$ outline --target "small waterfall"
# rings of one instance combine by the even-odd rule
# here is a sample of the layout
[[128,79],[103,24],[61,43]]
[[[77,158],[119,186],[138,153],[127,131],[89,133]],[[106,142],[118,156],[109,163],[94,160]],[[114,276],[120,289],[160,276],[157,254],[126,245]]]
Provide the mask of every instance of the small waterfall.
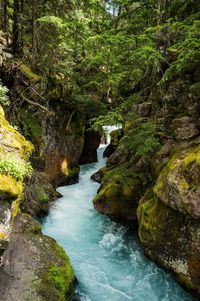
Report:
[[113,126],[109,125],[103,126],[103,127],[105,139],[104,138],[105,142],[105,143],[102,144],[106,144],[106,145],[110,143],[110,133],[115,130],[123,128],[122,127],[122,125],[120,124],[116,126]]

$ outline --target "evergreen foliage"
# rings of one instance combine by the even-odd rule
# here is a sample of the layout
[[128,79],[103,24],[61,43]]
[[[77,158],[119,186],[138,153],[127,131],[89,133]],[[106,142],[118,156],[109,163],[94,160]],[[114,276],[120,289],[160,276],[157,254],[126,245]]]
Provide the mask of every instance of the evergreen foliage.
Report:
[[[129,115],[133,110],[134,104],[148,100],[151,91],[158,91],[163,86],[167,87],[170,81],[196,71],[200,61],[200,41],[199,37],[200,17],[200,1],[188,0],[160,1],[152,0],[93,0],[81,1],[75,0],[65,1],[61,0],[57,1],[52,0],[44,1],[0,0],[0,19],[2,26],[1,30],[5,32],[7,41],[15,56],[26,65],[30,65],[34,72],[54,85],[56,80],[60,88],[60,92],[50,98],[60,97],[69,103],[73,110],[77,108],[89,112],[91,107],[92,117],[97,118],[91,120],[92,127],[97,130],[103,125],[110,124],[124,123]],[[0,85],[0,100],[2,104],[8,101],[5,95],[6,90]],[[97,117],[100,113],[104,116]]]

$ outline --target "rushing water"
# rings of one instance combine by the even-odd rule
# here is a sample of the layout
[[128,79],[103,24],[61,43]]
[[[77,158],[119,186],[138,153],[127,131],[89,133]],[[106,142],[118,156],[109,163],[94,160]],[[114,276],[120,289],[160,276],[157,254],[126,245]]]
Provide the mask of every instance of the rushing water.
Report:
[[99,163],[88,164],[81,167],[80,180],[78,184],[73,185],[60,188],[58,190],[63,196],[55,204],[50,211],[49,215],[43,222],[43,232],[53,237],[64,247],[71,259],[79,284],[77,290],[80,297],[81,301],[188,301],[193,298],[183,290],[175,281],[172,276],[167,273],[145,257],[136,237],[128,232],[127,228],[110,221],[108,217],[98,214],[93,207],[92,200],[95,195],[99,185],[90,180],[90,176],[103,165],[105,165],[105,160],[102,158],[103,148],[99,148]]

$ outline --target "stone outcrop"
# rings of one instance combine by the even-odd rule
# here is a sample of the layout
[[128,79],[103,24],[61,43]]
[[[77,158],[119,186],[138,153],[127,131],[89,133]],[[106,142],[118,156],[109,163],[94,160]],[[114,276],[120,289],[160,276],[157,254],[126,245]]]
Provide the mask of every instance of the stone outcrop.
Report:
[[186,140],[197,137],[199,133],[199,131],[197,123],[194,119],[188,116],[182,116],[184,117],[176,118],[174,119],[172,125],[173,131],[174,129],[174,134],[175,138],[177,141]]
[[52,301],[59,301],[68,300],[73,289],[75,279],[73,270],[70,263],[69,259],[62,248],[58,246],[55,240],[47,236],[42,235],[39,223],[32,219],[29,215],[23,214],[18,214],[16,218],[14,219],[10,238],[10,243],[3,256],[0,272],[0,293],[2,301],[30,301],[34,300],[41,301],[47,300]]
[[31,141],[35,148],[35,151],[31,159],[34,168],[46,174],[51,182],[55,186],[74,183],[78,180],[79,169],[78,164],[83,150],[86,119],[86,114],[84,111],[74,107],[74,105],[71,101],[64,98],[59,82],[49,78],[48,83],[40,76],[32,71],[28,65],[21,64],[20,67],[15,68],[8,65],[0,70],[3,83],[9,88],[12,102],[19,98],[23,104],[20,108],[16,107],[16,110],[10,109],[7,115],[8,120],[16,125],[26,138]]
[[200,146],[192,147],[188,149],[180,151],[174,155],[163,169],[162,169],[154,187],[154,191],[158,198],[164,203],[176,210],[195,219],[200,218]]
[[84,144],[81,156],[79,160],[79,164],[85,164],[90,163],[97,162],[97,150],[100,144],[101,140],[101,136],[99,132],[97,132],[90,130],[86,130],[84,136]]
[[37,172],[21,176],[20,173],[28,163],[28,159],[33,151],[33,146],[13,127],[9,124],[4,115],[3,109],[0,106],[0,199],[1,203],[0,210],[0,300],[4,301],[46,300],[59,301],[68,300],[68,298],[73,291],[74,283],[74,273],[69,260],[63,249],[59,247],[53,239],[42,234],[40,224],[29,215],[20,212],[24,211],[28,212],[34,216],[47,212],[52,200],[56,197],[56,193],[45,174]]
[[199,220],[191,218],[190,216],[182,214],[181,212],[173,209],[158,199],[152,191],[148,191],[141,200],[138,208],[139,234],[140,240],[144,248],[146,254],[153,260],[159,263],[166,268],[170,270],[181,284],[195,295],[199,297],[200,293],[200,242],[199,238],[200,224]]
[[16,179],[16,173],[19,166],[15,166],[15,162],[21,161],[22,166],[25,165],[33,150],[33,146],[27,141],[25,139],[15,128],[11,126],[5,118],[3,109],[0,105],[0,198],[1,202],[0,217],[0,240],[7,241],[9,238],[11,212],[14,216],[18,210],[19,206],[22,201],[23,195],[23,185],[22,180]]

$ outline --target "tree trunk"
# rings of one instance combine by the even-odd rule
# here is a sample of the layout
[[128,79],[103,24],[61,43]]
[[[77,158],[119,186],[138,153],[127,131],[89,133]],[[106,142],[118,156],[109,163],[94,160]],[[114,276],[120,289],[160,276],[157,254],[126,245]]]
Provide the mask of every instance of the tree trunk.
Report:
[[32,55],[31,62],[32,68],[34,71],[36,64],[37,47],[37,31],[36,14],[36,0],[32,0]]
[[9,28],[8,23],[8,0],[4,0],[4,31],[6,34],[6,40],[8,45],[8,34],[9,36],[8,30],[8,26]]
[[13,9],[14,7],[13,18],[13,37],[12,46],[14,54],[15,55],[21,55],[22,53],[22,37],[21,24],[22,12],[23,2],[20,2],[20,0],[14,0],[14,4]]

